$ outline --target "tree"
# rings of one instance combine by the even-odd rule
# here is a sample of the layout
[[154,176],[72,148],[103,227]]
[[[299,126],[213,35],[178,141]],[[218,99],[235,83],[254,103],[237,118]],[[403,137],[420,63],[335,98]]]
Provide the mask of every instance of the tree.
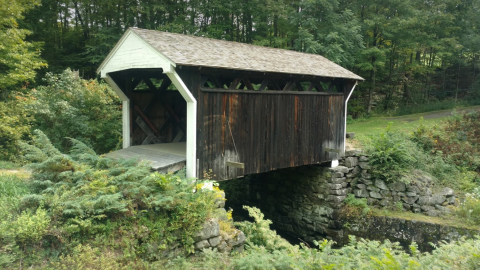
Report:
[[25,41],[26,37],[32,32],[24,29],[19,29],[17,20],[23,18],[22,14],[39,4],[37,0],[0,0],[0,99],[5,99],[6,93],[14,87],[22,84],[26,84],[34,79],[37,70],[47,65],[39,58],[41,45],[40,43],[34,43]]

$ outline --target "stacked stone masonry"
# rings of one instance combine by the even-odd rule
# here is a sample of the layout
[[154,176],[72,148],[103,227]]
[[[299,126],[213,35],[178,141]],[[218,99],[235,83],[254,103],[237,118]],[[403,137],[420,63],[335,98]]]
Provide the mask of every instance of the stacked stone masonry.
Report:
[[345,175],[347,186],[351,187],[354,195],[358,198],[366,198],[369,205],[377,205],[383,207],[399,208],[416,213],[423,213],[430,216],[438,216],[452,211],[446,206],[455,204],[455,193],[453,189],[449,188],[444,188],[436,192],[432,191],[434,187],[432,178],[420,171],[412,171],[412,181],[408,184],[401,182],[397,182],[387,183],[380,179],[373,179],[371,173],[371,169],[368,163],[368,156],[363,155],[360,150],[351,150],[346,152],[345,158],[338,162],[342,165],[336,168],[347,168],[342,170],[348,171]]
[[216,200],[215,204],[217,207],[215,214],[216,218],[212,218],[205,221],[200,231],[195,234],[194,238],[195,244],[194,243],[195,250],[200,251],[207,248],[214,248],[221,252],[243,252],[244,244],[246,238],[243,232],[237,229],[234,229],[230,232],[222,231],[220,228],[220,220],[227,221],[227,213],[225,209],[225,193],[222,191],[222,196]]

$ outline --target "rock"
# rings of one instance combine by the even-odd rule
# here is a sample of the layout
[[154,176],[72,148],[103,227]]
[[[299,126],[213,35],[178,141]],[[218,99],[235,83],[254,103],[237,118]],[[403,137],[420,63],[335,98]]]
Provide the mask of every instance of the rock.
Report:
[[412,206],[412,209],[411,209],[413,213],[420,213],[421,212],[421,208],[419,207]]
[[341,189],[343,187],[342,184],[327,184],[327,187],[330,189]]
[[435,210],[435,207],[427,205],[424,205],[420,207],[422,211],[427,212],[433,210]]
[[244,246],[243,244],[238,246],[237,246],[233,248],[233,252],[238,253],[242,253],[244,250]]
[[358,164],[362,169],[366,170],[371,169],[371,167],[368,162],[359,162]]
[[365,179],[371,179],[372,177],[372,175],[368,173],[364,172],[362,172],[361,177]]
[[333,184],[340,184],[344,182],[346,182],[346,178],[344,177],[340,178],[332,178],[331,181]]
[[383,197],[381,194],[375,191],[370,191],[372,192],[369,192],[370,197],[377,199],[382,199]]
[[381,190],[380,193],[382,196],[390,196],[391,194],[392,193],[388,190]]
[[228,245],[227,244],[225,241],[221,241],[216,247],[219,252],[224,252]]
[[449,197],[450,196],[454,196],[455,194],[454,190],[450,188],[446,187],[448,188],[444,188],[441,192],[442,195],[445,196]]
[[345,182],[341,184],[343,188],[347,187],[348,186],[348,182]]
[[208,241],[211,247],[216,247],[223,239],[223,237],[222,236],[218,236],[216,237],[215,237],[208,239]]
[[349,169],[347,167],[343,166],[338,166],[334,168],[330,168],[330,171],[334,173],[336,172],[341,173],[348,173],[349,171]]
[[364,184],[357,184],[356,187],[360,189],[365,189],[368,187]]
[[373,181],[362,178],[358,180],[360,181],[359,182],[363,183],[367,185],[372,185],[373,183]]
[[402,204],[404,210],[409,211],[411,211],[409,210],[413,207],[409,204],[405,203]]
[[441,194],[435,194],[433,195],[432,195],[430,203],[432,204],[430,205],[440,205],[444,202],[446,198]]
[[224,220],[224,221],[228,220],[227,212],[226,212],[225,208],[219,208],[214,210],[214,217],[218,218],[220,220]]
[[417,204],[421,206],[426,205],[428,205],[430,200],[430,196],[420,196],[417,202]]
[[345,166],[349,168],[352,168],[358,165],[358,158],[356,157],[349,157],[345,158]]
[[406,194],[402,192],[397,192],[397,196],[404,197],[406,196]]
[[330,201],[331,201],[335,204],[337,204],[337,205],[341,203],[345,200],[346,196],[339,196],[333,195],[329,195],[328,197],[327,195],[327,200]]
[[427,212],[426,211],[426,215],[430,216],[437,217],[441,215],[441,212],[437,210],[431,210]]
[[332,173],[331,176],[333,178],[340,178],[344,177],[345,174],[340,172],[334,172],[336,173]]
[[354,195],[357,197],[361,198],[365,198],[368,197],[368,191],[365,189],[355,189],[354,191]]
[[353,149],[345,151],[345,156],[349,157],[353,156],[357,156],[361,154],[361,150]]
[[388,188],[384,181],[380,180],[376,179],[378,180],[375,180],[375,186],[379,188],[380,189],[384,190],[388,190]]
[[232,241],[232,246],[244,245],[242,244],[244,243],[246,239],[245,235],[242,231],[238,231],[238,232],[233,242]]
[[452,212],[451,209],[448,208],[443,206],[437,205],[435,205],[435,208],[440,211],[444,213],[447,213],[448,214]]
[[359,159],[360,162],[365,162],[369,161],[369,158],[366,156],[360,156]]
[[456,200],[455,201],[455,196],[450,196],[452,197],[448,197],[447,200],[448,204],[453,205],[455,204]]
[[406,187],[404,183],[400,182],[395,182],[391,184],[390,183],[390,188],[395,191],[398,192],[404,192],[406,189]]
[[378,200],[373,198],[369,198],[371,197],[367,198],[367,204],[370,205],[376,205],[378,202]]
[[346,134],[346,138],[350,138],[351,139],[355,137],[355,133],[353,132],[347,132]]
[[387,199],[382,199],[381,201],[380,199],[379,205],[383,206],[384,207],[389,205],[390,203],[391,205],[391,201]]
[[426,195],[431,196],[433,194],[431,189],[430,188],[427,188],[422,192]]
[[416,202],[418,198],[418,196],[414,196],[416,197],[404,197],[401,199],[405,202],[409,204],[412,204]]
[[330,190],[330,194],[335,195],[342,195],[340,196],[346,195],[348,194],[348,190],[346,189],[339,189],[335,190]]
[[205,240],[201,240],[203,241],[200,241],[194,244],[194,248],[197,250],[202,250],[202,249],[210,247],[210,245],[209,241]]
[[214,219],[210,219],[204,222],[201,230],[194,235],[194,241],[198,242],[202,240],[206,240],[213,237],[220,235],[220,227],[218,222]]
[[408,186],[407,189],[408,192],[416,193],[420,193],[420,189],[416,186],[412,185],[414,186],[410,185],[412,186]]
[[410,197],[414,197],[418,195],[414,192],[406,192],[406,196]]

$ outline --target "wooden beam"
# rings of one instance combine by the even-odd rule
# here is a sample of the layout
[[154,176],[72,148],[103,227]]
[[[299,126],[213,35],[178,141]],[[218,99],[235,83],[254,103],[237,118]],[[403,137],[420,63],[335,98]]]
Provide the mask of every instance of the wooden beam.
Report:
[[297,91],[304,91],[303,87],[300,82],[301,81],[296,80],[295,83],[296,89],[297,87]]
[[160,135],[158,131],[155,127],[151,122],[149,119],[142,111],[139,107],[135,105],[134,108],[139,114],[141,117],[150,128],[157,137],[160,137]]
[[229,89],[236,90],[241,80],[240,78],[235,78],[231,83],[229,87]]
[[132,90],[136,90],[134,89],[139,85],[142,80],[142,78],[141,77],[137,77],[132,81],[131,86]]
[[262,91],[265,90],[268,85],[270,81],[269,79],[264,79],[262,82],[262,83],[259,88],[258,91]]
[[250,90],[255,90],[249,79],[250,78],[244,77],[243,78],[243,82],[249,91]]
[[293,81],[288,81],[286,85],[285,86],[282,91],[291,91],[294,86],[295,86],[295,82]]
[[226,161],[226,166],[237,168],[244,169],[244,163],[230,161]]
[[152,131],[149,126],[141,117],[137,117],[137,118],[135,121],[143,131],[147,134],[147,138],[141,143],[144,144],[150,144],[151,140],[152,141],[156,143],[162,143],[162,142]]
[[301,91],[264,91],[252,90],[235,90],[219,89],[205,88],[201,88],[202,93],[203,92],[218,93],[228,93],[232,94],[234,93],[255,94],[266,94],[287,95],[317,95],[334,96],[338,95],[343,96],[343,93],[333,93],[317,92],[311,91],[309,92],[305,91],[299,92]]
[[325,148],[325,152],[340,153],[341,153],[341,150],[339,149]]

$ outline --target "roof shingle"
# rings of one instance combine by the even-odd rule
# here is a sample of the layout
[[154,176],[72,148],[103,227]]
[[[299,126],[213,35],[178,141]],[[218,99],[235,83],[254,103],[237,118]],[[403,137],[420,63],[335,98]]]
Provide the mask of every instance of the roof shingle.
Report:
[[177,65],[196,66],[230,69],[264,72],[309,75],[325,77],[342,78],[360,80],[364,79],[348,70],[317,54],[302,53],[290,50],[279,49],[214,39],[150,30],[135,28],[129,28],[136,34],[161,53],[167,57]]

